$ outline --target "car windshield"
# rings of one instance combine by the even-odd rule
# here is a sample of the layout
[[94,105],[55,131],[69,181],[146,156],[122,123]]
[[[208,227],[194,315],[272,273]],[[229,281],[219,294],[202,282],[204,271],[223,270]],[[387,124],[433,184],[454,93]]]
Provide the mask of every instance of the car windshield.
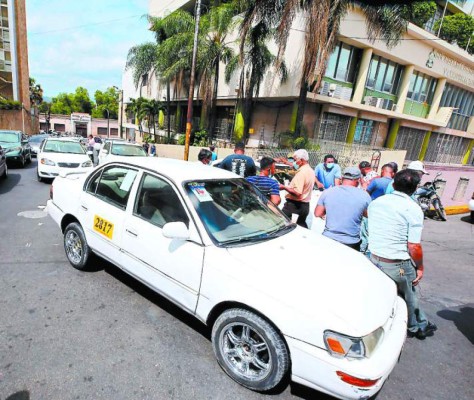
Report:
[[30,137],[28,141],[31,143],[40,143],[46,138],[50,136],[46,135],[43,135],[45,136],[34,136]]
[[43,152],[60,153],[79,154],[85,154],[84,147],[78,142],[66,141],[52,140],[48,140],[44,146]]
[[188,182],[183,185],[206,229],[214,241],[219,245],[244,244],[265,240],[280,236],[290,230],[294,229],[296,225],[292,224],[272,203],[266,203],[249,183],[242,179],[224,180],[203,180]]
[[113,144],[111,154],[119,156],[147,156],[147,155],[144,149],[140,146],[129,145],[123,144]]
[[20,136],[18,133],[12,132],[0,131],[0,142],[7,143],[17,143],[21,141]]

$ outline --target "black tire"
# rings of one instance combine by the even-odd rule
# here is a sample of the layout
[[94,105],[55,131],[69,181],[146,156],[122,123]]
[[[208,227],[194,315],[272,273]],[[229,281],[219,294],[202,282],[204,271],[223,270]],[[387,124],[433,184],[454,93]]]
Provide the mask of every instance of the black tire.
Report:
[[30,152],[27,159],[26,160],[27,164],[31,164],[32,162],[32,157],[31,152]]
[[6,179],[8,178],[8,167],[6,161],[5,163],[5,168],[4,172],[1,177],[1,178],[5,180]]
[[474,211],[471,211],[470,214],[470,222],[473,223],[474,223]]
[[212,331],[212,342],[215,355],[220,366],[231,378],[243,386],[252,390],[260,392],[267,392],[286,382],[284,380],[288,375],[290,364],[289,351],[282,337],[268,321],[252,312],[242,309],[231,309],[222,313],[215,322]]
[[447,220],[447,216],[444,208],[441,203],[439,199],[434,199],[433,202],[433,204],[437,217],[443,221],[445,221]]
[[19,162],[20,163],[20,167],[23,168],[24,168],[26,163],[25,161],[25,157],[22,155]]
[[64,246],[67,258],[73,267],[79,270],[88,270],[90,263],[91,250],[87,243],[84,232],[80,224],[74,221],[67,226],[64,232]]
[[39,171],[37,169],[37,179],[39,182],[43,182],[44,180],[44,178],[39,175]]

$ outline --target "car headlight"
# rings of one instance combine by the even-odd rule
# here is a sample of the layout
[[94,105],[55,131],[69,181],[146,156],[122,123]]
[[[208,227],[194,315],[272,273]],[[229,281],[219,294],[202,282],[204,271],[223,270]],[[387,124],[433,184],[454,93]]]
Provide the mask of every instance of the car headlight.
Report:
[[45,165],[54,166],[56,165],[55,162],[46,158],[42,158],[40,161],[40,163]]
[[12,152],[20,152],[22,151],[22,147],[11,147],[13,148],[9,148],[5,150],[5,154]]
[[343,358],[343,357],[354,358],[359,358],[370,357],[383,337],[383,328],[379,328],[368,335],[361,338],[357,338],[348,336],[328,330],[324,332],[324,342],[330,354],[336,357]]
[[92,167],[92,163],[91,160],[89,160],[81,164],[81,167]]

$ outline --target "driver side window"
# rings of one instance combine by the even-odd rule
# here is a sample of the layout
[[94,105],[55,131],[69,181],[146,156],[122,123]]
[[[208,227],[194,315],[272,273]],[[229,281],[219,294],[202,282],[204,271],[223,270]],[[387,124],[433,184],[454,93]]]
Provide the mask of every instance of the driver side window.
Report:
[[148,174],[144,174],[136,199],[134,211],[134,215],[162,228],[167,222],[184,222],[189,228],[189,219],[179,197],[172,186],[167,182],[157,177]]

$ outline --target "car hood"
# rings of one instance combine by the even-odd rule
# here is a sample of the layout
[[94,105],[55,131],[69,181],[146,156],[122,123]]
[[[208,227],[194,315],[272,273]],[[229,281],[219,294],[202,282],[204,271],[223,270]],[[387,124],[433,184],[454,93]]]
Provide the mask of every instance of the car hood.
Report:
[[4,149],[14,148],[17,147],[22,147],[21,142],[11,143],[6,143],[0,142],[0,146]]
[[[276,239],[253,245],[226,249],[242,266],[235,272],[240,276],[248,274],[259,290],[274,298],[277,293],[279,301],[310,318],[318,318],[318,311],[322,308],[336,316],[347,325],[351,332],[344,332],[356,336],[363,336],[372,332],[384,324],[390,316],[397,296],[394,283],[362,254],[337,242],[299,227],[293,231]],[[252,260],[259,260],[259,265],[252,264]]]
[[90,158],[85,154],[77,154],[61,153],[57,153],[43,152],[39,154],[39,158],[46,158],[52,161],[56,162],[79,163],[84,162],[90,160]]

